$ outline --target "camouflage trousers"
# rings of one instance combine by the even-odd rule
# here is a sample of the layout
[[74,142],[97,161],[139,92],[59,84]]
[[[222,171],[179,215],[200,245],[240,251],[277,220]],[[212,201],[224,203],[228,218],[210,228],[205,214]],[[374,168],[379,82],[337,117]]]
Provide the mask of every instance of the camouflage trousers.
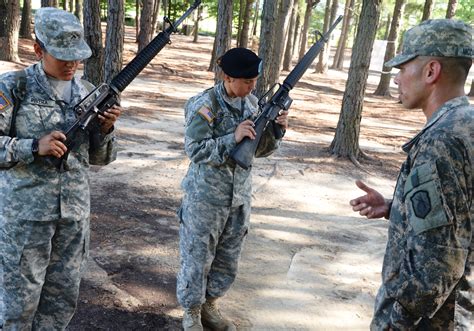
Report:
[[180,270],[177,277],[177,295],[178,301],[183,308],[190,308],[203,303],[206,297],[222,297],[232,285],[236,276],[242,247],[249,227],[250,211],[250,203],[235,207],[216,206],[208,203],[186,201],[185,199],[178,213],[180,217]]
[[8,220],[4,220],[0,229],[0,242],[2,281],[0,285],[3,302],[3,331],[24,330],[64,330],[73,316],[77,302],[81,275],[88,255],[89,237],[89,220],[75,221],[61,219],[49,222]]

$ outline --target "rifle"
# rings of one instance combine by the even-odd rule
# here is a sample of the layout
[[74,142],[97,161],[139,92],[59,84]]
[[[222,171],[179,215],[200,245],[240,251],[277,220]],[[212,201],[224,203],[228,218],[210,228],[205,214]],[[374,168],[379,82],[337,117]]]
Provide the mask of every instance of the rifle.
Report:
[[166,45],[171,43],[170,36],[172,33],[177,31],[177,27],[200,5],[201,0],[196,0],[189,9],[173,24],[166,16],[164,19],[170,26],[162,31],[119,72],[112,80],[110,84],[103,83],[93,90],[74,107],[74,111],[79,115],[75,122],[65,130],[66,139],[64,143],[67,148],[67,152],[60,158],[47,158],[47,162],[53,164],[61,171],[67,171],[64,164],[67,159],[70,150],[74,147],[77,133],[81,131],[92,130],[99,114],[103,114],[106,110],[119,103],[119,95],[137,76],[145,67]]
[[[281,110],[288,110],[293,100],[289,96],[289,92],[301,78],[311,64],[322,49],[325,42],[327,42],[330,35],[340,21],[344,18],[341,14],[329,28],[325,34],[320,34],[320,38],[307,52],[301,60],[289,74],[282,84],[276,84],[271,87],[260,99],[258,104],[261,111],[254,123],[254,128],[256,132],[256,138],[252,140],[246,136],[231,152],[230,156],[238,165],[247,170],[250,166],[264,131],[269,123],[272,123],[274,131],[275,139],[281,139],[284,133],[280,126],[274,121],[279,114]],[[278,90],[271,96],[267,102],[263,101],[277,85],[279,85]]]

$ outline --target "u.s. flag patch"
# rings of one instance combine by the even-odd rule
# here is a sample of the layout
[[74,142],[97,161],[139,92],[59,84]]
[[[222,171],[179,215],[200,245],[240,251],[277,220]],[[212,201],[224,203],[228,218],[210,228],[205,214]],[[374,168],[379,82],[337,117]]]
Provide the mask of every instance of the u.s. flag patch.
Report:
[[3,93],[0,92],[0,111],[4,110],[5,109],[11,105],[10,101],[5,97]]
[[204,119],[210,123],[212,123],[215,117],[210,109],[206,107],[202,107],[198,112]]

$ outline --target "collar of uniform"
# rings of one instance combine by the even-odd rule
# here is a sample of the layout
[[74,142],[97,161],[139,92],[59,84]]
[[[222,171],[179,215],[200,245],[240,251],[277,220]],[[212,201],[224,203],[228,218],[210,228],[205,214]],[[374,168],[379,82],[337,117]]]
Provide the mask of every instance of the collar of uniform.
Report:
[[452,99],[448,101],[435,111],[423,128],[418,134],[409,141],[402,146],[404,152],[408,153],[426,131],[437,122],[445,115],[454,109],[460,106],[469,104],[468,98],[466,96],[457,97]]
[[[44,70],[42,61],[39,61],[34,67],[35,74],[35,78],[38,84],[43,90],[51,99],[52,100],[58,100],[58,97],[54,91],[52,87]],[[72,85],[76,84],[77,86],[78,82],[78,79],[75,75],[71,81]],[[71,101],[74,97],[74,95],[71,95]]]
[[233,108],[239,110],[241,110],[242,104],[244,100],[243,98],[239,97],[232,98],[228,96],[224,86],[224,82],[220,82],[217,86],[217,93],[222,97],[223,101]]

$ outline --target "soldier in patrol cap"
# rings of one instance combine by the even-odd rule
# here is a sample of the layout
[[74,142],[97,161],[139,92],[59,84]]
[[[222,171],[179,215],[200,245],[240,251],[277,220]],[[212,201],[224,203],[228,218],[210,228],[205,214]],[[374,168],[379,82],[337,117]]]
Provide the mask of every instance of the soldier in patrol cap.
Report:
[[[253,52],[244,48],[232,48],[219,59],[218,63],[223,72],[223,81],[188,100],[185,106],[185,151],[191,162],[187,173],[182,182],[184,193],[182,204],[178,213],[180,220],[180,268],[177,281],[177,300],[184,309],[183,326],[184,330],[203,330],[203,325],[213,330],[236,330],[235,325],[229,320],[221,315],[216,302],[227,292],[235,280],[241,249],[249,228],[251,193],[251,169],[243,169],[230,158],[230,153],[236,145],[246,137],[255,139],[254,121],[257,114],[257,98],[251,94],[259,75],[262,60]],[[275,139],[272,126],[264,132],[256,153],[257,156],[268,156],[279,146],[280,140]],[[288,127],[287,111],[283,111],[276,121],[284,130]]]
[[425,21],[407,31],[404,37],[402,52],[386,64],[400,69],[395,78],[401,103],[408,109],[421,108],[427,119],[425,126],[417,135],[402,147],[408,155],[401,168],[393,198],[386,201],[380,193],[358,180],[355,184],[368,194],[349,201],[353,209],[368,218],[389,218],[388,241],[384,258],[382,274],[382,284],[377,295],[371,330],[472,330],[473,313],[472,236],[473,220],[474,158],[474,107],[470,105],[464,91],[466,79],[473,59],[473,32],[472,27],[460,21],[445,19]]
[[[24,70],[0,75],[0,249],[1,256],[0,298],[3,302],[3,330],[64,330],[73,316],[78,296],[81,275],[88,256],[90,200],[88,172],[89,164],[104,165],[115,160],[116,148],[114,124],[122,109],[116,105],[100,117],[96,133],[84,132],[77,136],[75,145],[68,153],[66,171],[60,172],[55,166],[45,162],[46,158],[60,158],[66,151],[64,130],[72,125],[77,118],[73,107],[94,88],[91,84],[75,76],[80,60],[88,58],[91,54],[91,50],[84,40],[83,28],[75,16],[65,11],[53,8],[40,8],[35,15],[35,38],[34,51],[40,61]],[[91,146],[89,137],[94,133],[99,139],[95,146]]]

